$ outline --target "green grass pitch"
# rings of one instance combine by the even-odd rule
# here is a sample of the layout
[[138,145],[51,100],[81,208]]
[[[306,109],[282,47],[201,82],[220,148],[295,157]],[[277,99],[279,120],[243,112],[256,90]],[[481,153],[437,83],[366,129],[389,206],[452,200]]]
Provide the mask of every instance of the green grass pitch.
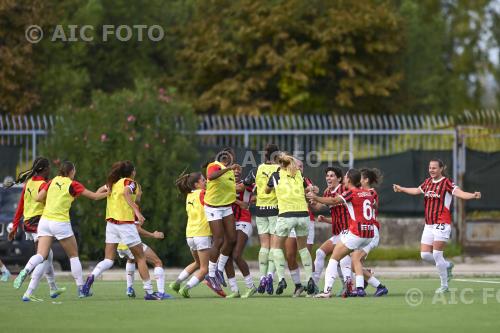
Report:
[[[369,297],[344,299],[340,298],[325,299],[291,298],[293,288],[290,284],[284,296],[256,296],[250,299],[224,299],[216,297],[206,286],[200,285],[191,291],[192,299],[182,299],[176,294],[177,299],[145,302],[142,298],[128,299],[125,295],[125,281],[111,282],[96,281],[93,288],[94,296],[86,299],[77,299],[75,284],[68,281],[58,283],[67,287],[68,291],[56,300],[49,299],[47,283],[42,282],[36,295],[45,299],[40,303],[23,303],[20,298],[28,282],[19,290],[14,290],[11,283],[0,283],[0,332],[160,332],[260,332],[361,332],[441,332],[445,333],[458,332],[484,333],[489,332],[500,332],[500,279],[480,279],[498,282],[492,283],[465,281],[452,281],[450,285],[454,292],[444,297],[435,297],[434,292],[439,283],[437,279],[400,279],[384,281],[391,293],[387,296],[380,298]],[[406,294],[412,287],[422,291],[423,299],[420,305],[410,306],[406,299]],[[417,290],[410,301],[417,303],[420,299]],[[142,295],[140,283],[136,283],[136,291]],[[372,295],[373,289],[368,287],[367,291]],[[335,290],[339,288],[337,282]]]

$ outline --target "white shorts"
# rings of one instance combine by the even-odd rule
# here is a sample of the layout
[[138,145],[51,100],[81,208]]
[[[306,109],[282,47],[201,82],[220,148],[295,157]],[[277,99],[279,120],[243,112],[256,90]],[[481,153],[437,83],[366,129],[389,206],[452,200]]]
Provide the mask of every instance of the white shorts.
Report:
[[[134,260],[135,258],[132,253],[130,249],[124,250],[117,249],[117,252],[120,258],[124,258],[126,257],[129,259]],[[149,248],[146,244],[142,243],[143,248],[143,252],[147,252],[145,251]]]
[[32,241],[37,242],[38,240],[38,235],[37,233],[25,232],[25,236],[27,241]]
[[429,245],[433,245],[433,241],[440,241],[447,242],[450,240],[451,232],[451,226],[448,224],[435,224],[431,225],[425,225],[422,235],[421,242],[423,244]]
[[196,251],[210,249],[212,246],[212,237],[210,236],[203,236],[199,237],[190,237],[186,239],[189,247],[191,251]]
[[115,224],[107,221],[106,230],[106,236],[105,243],[115,244],[122,243],[128,246],[128,247],[132,247],[142,243],[138,232],[135,224]]
[[343,230],[340,234],[332,236],[329,240],[335,245],[339,243],[341,241],[342,235],[346,235],[348,234],[348,230],[346,229],[347,230]]
[[251,238],[253,231],[253,227],[251,223],[247,222],[243,222],[239,221],[241,222],[236,222],[236,229],[237,231],[240,230],[246,234],[249,240]]
[[366,254],[367,256],[370,252],[370,251],[377,247],[379,243],[379,231],[377,227],[375,225],[374,228],[374,236],[369,244],[362,249]]
[[222,220],[225,217],[233,214],[232,206],[214,207],[207,206],[205,205],[204,207],[207,220],[208,221]]
[[341,240],[344,245],[349,249],[354,251],[355,250],[360,250],[369,245],[373,238],[362,238],[357,236],[350,232],[341,236]]
[[48,220],[41,217],[38,227],[37,231],[38,237],[45,236],[49,236],[54,237],[58,240],[66,239],[74,235],[70,222],[63,222]]
[[[310,221],[308,227],[307,244],[309,245],[314,244],[315,233],[314,222]],[[288,236],[288,237],[292,238],[296,238],[296,233],[294,228],[292,228]]]

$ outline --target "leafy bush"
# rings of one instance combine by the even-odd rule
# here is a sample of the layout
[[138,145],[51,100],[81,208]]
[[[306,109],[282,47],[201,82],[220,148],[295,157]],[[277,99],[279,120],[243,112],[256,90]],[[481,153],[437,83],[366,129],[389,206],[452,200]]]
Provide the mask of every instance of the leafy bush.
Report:
[[[59,118],[54,131],[42,148],[43,154],[53,160],[55,164],[63,160],[72,160],[76,165],[77,173],[75,178],[91,190],[95,190],[104,184],[112,163],[119,160],[131,160],[136,165],[137,179],[143,189],[141,209],[146,218],[145,229],[163,231],[167,237],[163,241],[145,240],[157,251],[161,258],[168,258],[169,263],[177,263],[183,261],[183,257],[188,255],[190,251],[178,251],[185,248],[185,212],[184,201],[180,199],[174,186],[174,179],[197,159],[197,154],[193,132],[196,124],[194,115],[189,105],[177,99],[174,90],[157,89],[149,82],[137,82],[135,91],[123,90],[109,95],[101,92],[93,94],[91,104],[86,108],[64,107],[58,111]],[[93,259],[102,259],[105,236],[105,200],[98,203],[81,197],[74,204],[73,214],[79,223],[81,234],[80,250],[84,258]]]

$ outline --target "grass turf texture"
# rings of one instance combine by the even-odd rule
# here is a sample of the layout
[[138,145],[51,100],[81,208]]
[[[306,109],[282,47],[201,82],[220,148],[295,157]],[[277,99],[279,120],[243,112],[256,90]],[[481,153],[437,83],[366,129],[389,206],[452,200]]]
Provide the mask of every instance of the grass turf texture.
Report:
[[[486,279],[499,284],[452,281],[450,287],[457,289],[457,293],[435,298],[434,292],[439,283],[437,279],[401,279],[384,281],[390,291],[390,295],[380,298],[369,297],[344,299],[340,298],[324,299],[290,298],[294,286],[290,283],[283,296],[256,296],[249,299],[224,299],[216,297],[206,286],[200,285],[191,292],[192,299],[182,299],[178,294],[174,300],[154,301],[143,301],[140,283],[136,283],[137,299],[128,299],[125,295],[125,281],[111,282],[96,281],[93,290],[95,295],[87,299],[77,299],[76,288],[72,282],[63,282],[58,284],[68,288],[67,292],[55,300],[49,299],[47,283],[42,282],[36,296],[44,298],[44,303],[22,303],[21,298],[25,285],[19,290],[14,290],[11,283],[0,283],[0,332],[81,332],[85,331],[120,332],[153,332],[159,329],[164,332],[316,332],[337,331],[406,332],[433,332],[443,328],[446,332],[498,332],[500,328],[500,279]],[[423,293],[423,303],[417,307],[408,305],[405,295],[411,288],[419,288]],[[369,294],[373,294],[373,288],[368,287]],[[335,292],[340,288],[336,281]],[[490,295],[485,301],[484,294]],[[460,293],[466,296],[461,300]]]

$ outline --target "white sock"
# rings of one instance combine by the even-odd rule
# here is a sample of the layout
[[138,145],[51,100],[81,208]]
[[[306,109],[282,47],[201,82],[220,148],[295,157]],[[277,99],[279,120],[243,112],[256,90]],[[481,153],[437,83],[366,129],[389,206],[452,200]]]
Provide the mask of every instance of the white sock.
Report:
[[45,275],[46,278],[48,283],[51,290],[57,290],[57,286],[55,283],[55,274],[53,264],[53,253],[50,249],[49,254],[47,260],[48,262],[46,266]]
[[290,270],[290,274],[292,278],[293,283],[296,284],[301,284],[300,275],[300,269],[298,268],[294,270]]
[[73,257],[71,258],[70,259],[71,271],[74,278],[77,286],[80,287],[83,285],[83,276],[81,262],[80,263],[79,257]]
[[325,279],[324,292],[326,293],[330,293],[333,285],[337,276],[337,271],[338,261],[333,259],[330,259],[325,272]]
[[356,288],[363,288],[364,290],[364,276],[362,275],[356,275]]
[[99,277],[103,272],[109,269],[113,266],[114,262],[114,261],[109,259],[105,259],[98,263],[94,269],[91,274],[94,275],[95,278]]
[[369,278],[367,282],[368,282],[369,285],[375,288],[378,288],[381,284],[381,283],[378,279],[373,276]]
[[180,283],[184,281],[190,276],[189,272],[188,272],[184,269],[179,275],[176,281],[178,283]]
[[209,273],[208,272],[209,277],[215,277],[215,273],[217,269],[217,263],[215,263],[211,261],[209,261],[209,263],[208,267]]
[[244,280],[246,287],[250,289],[250,288],[254,288],[255,287],[252,276],[250,274],[246,276],[245,275]]
[[158,293],[159,292],[162,293],[166,292],[165,291],[164,287],[165,283],[164,269],[161,267],[155,267],[154,270],[154,276],[156,280]]
[[190,280],[187,282],[186,287],[189,289],[193,288],[200,283],[200,281],[196,276],[192,276]]
[[135,263],[131,263],[127,262],[126,265],[126,272],[127,288],[133,287],[135,276],[135,267],[136,269]]
[[229,257],[222,254],[220,254],[218,261],[217,268],[219,271],[224,272],[226,264],[229,258]]
[[313,273],[313,278],[316,284],[318,284],[324,267],[325,258],[326,256],[325,252],[321,249],[316,250],[316,258],[315,256],[314,266],[315,270]]
[[351,257],[348,255],[343,258],[339,262],[343,277],[345,282],[348,277],[351,277],[352,273],[351,265],[352,265]]
[[228,278],[228,282],[231,290],[233,292],[239,292],[239,287],[238,289],[237,281],[235,277],[231,278]]
[[29,260],[24,269],[28,271],[28,273],[31,273],[37,265],[41,264],[44,260],[43,256],[39,254],[34,254]]
[[435,261],[432,253],[430,252],[421,252],[421,259],[425,262],[435,265]]
[[41,279],[49,264],[47,260],[43,262],[43,263],[36,266],[31,275],[31,280],[29,284],[28,288],[25,294],[28,295],[32,295],[32,293],[36,290]]
[[439,251],[435,250],[433,252],[433,257],[436,263],[436,265],[440,278],[442,287],[448,287],[448,283],[447,281],[448,277],[447,270],[448,266],[448,262],[444,259],[443,255],[443,251]]
[[5,265],[4,264],[1,268],[0,266],[0,271],[3,273],[9,273],[9,271]]
[[151,280],[145,280],[147,281],[143,281],[143,287],[144,291],[148,294],[152,294],[153,290],[153,289],[152,285]]

